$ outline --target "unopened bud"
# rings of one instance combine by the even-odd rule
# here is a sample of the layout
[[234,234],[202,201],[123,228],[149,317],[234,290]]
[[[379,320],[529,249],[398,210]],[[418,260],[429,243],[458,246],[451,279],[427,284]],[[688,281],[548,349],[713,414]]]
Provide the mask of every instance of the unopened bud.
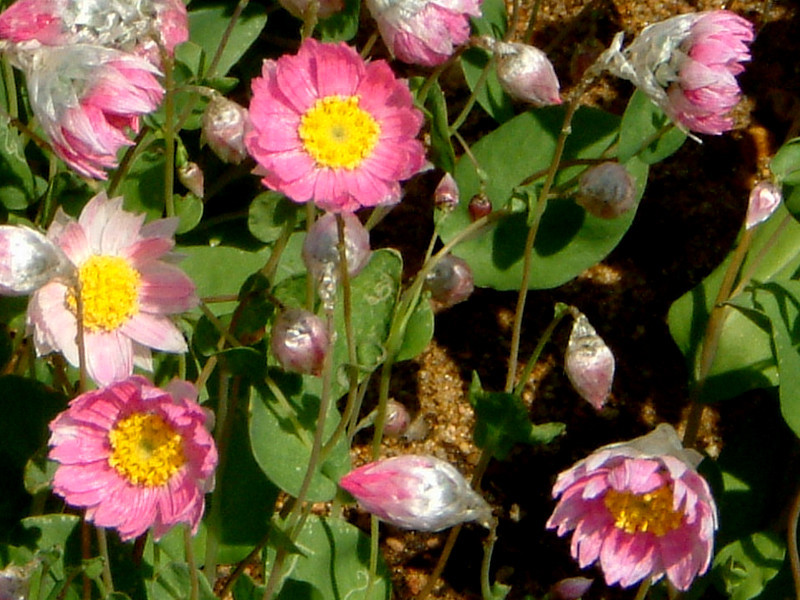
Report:
[[595,217],[606,219],[613,219],[627,212],[634,206],[636,197],[636,185],[632,177],[623,166],[615,162],[604,162],[588,169],[581,175],[576,202],[584,208]]
[[578,312],[574,321],[565,356],[565,368],[567,376],[576,392],[593,406],[598,411],[602,409],[611,391],[615,368],[615,360],[612,352],[590,323],[583,313]]
[[489,215],[492,211],[492,204],[487,195],[481,192],[471,198],[468,207],[469,213],[472,221],[476,221],[479,219]]
[[493,48],[497,65],[497,76],[501,86],[510,96],[519,100],[530,103],[536,107],[561,104],[559,92],[560,85],[552,64],[545,53],[536,47],[519,43],[508,43],[496,41]]
[[329,337],[323,320],[314,314],[304,309],[294,308],[281,312],[277,317],[272,328],[270,344],[272,351],[282,368],[288,371],[305,374],[320,375],[325,359],[330,347]]
[[553,585],[550,591],[552,597],[556,600],[577,600],[587,593],[593,582],[593,579],[577,576],[563,579]]
[[[338,247],[339,239],[337,219],[335,213],[327,213],[317,220],[310,229],[303,244],[302,257],[307,269],[315,281],[319,281],[331,265],[338,268],[340,256]],[[344,235],[346,259],[349,277],[355,277],[366,266],[371,254],[369,233],[354,213],[340,213],[344,223]]]
[[474,520],[487,527],[493,519],[491,509],[484,499],[473,490],[461,474],[450,464],[434,457],[419,455],[404,455],[369,463],[350,472],[339,481],[340,486],[351,494],[363,508],[389,524],[406,529],[425,531],[438,531],[465,522]]
[[203,172],[195,162],[185,162],[178,170],[179,181],[194,195],[202,199],[204,196],[204,176]]
[[777,208],[782,200],[782,196],[781,189],[773,183],[769,181],[761,181],[751,190],[745,224],[746,229],[750,229],[756,225],[768,219]]
[[18,296],[30,294],[56,277],[71,277],[76,269],[60,248],[40,232],[24,226],[10,225],[0,225],[0,295]]
[[434,203],[437,208],[446,212],[450,212],[456,208],[459,202],[460,197],[458,185],[453,177],[450,173],[445,173],[434,192]]
[[38,565],[38,561],[35,560],[23,566],[9,565],[0,570],[0,600],[27,600],[29,597],[29,591],[31,578],[35,569]]
[[441,259],[427,275],[425,281],[425,288],[431,292],[431,298],[444,307],[449,307],[465,300],[474,292],[474,281],[472,272],[467,262],[462,258],[449,254]]
[[241,163],[247,155],[244,138],[249,125],[249,118],[247,109],[232,101],[220,95],[215,95],[209,103],[203,115],[202,124],[202,139],[223,162],[237,164]]
[[388,400],[386,408],[386,416],[383,430],[383,434],[390,437],[396,437],[404,434],[408,428],[411,421],[410,414],[404,405],[394,400]]

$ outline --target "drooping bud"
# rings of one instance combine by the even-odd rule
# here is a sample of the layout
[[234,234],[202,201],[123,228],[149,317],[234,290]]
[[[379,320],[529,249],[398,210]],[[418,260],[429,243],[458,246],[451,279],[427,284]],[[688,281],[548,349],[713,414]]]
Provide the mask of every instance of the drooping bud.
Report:
[[27,600],[29,596],[30,581],[34,570],[38,564],[37,559],[23,566],[19,566],[11,564],[0,570],[0,600]]
[[199,198],[204,198],[204,175],[198,164],[194,162],[187,162],[177,169],[180,182],[193,194]]
[[383,430],[383,434],[390,437],[396,437],[404,434],[410,425],[411,420],[410,415],[405,405],[394,400],[388,400],[386,408],[386,416]]
[[305,374],[320,375],[327,354],[330,348],[330,340],[323,320],[308,310],[297,308],[282,311],[277,317],[272,327],[270,345],[272,351],[282,368],[288,371]]
[[473,196],[470,200],[468,207],[469,213],[472,221],[476,221],[479,219],[489,215],[492,211],[492,204],[487,195],[481,192]]
[[75,271],[75,267],[64,254],[62,250],[42,233],[28,227],[15,225],[0,225],[0,295],[16,296],[30,294],[56,277],[70,277]]
[[458,185],[453,177],[450,173],[445,173],[434,191],[434,203],[437,209],[447,212],[454,210],[458,205],[460,197]]
[[551,596],[556,600],[577,600],[583,596],[589,590],[594,580],[592,579],[579,576],[562,579],[554,584],[550,591]]
[[[338,268],[340,255],[338,245],[339,239],[336,213],[327,213],[317,220],[308,232],[303,245],[302,256],[307,269],[315,281],[319,282],[323,275],[333,267]],[[340,213],[344,223],[344,230],[345,250],[347,261],[348,273],[351,278],[356,276],[366,266],[371,254],[369,233],[354,213]]]
[[245,134],[249,126],[249,118],[247,109],[236,103],[220,95],[214,95],[203,114],[202,125],[202,139],[223,162],[237,164],[242,162],[247,155],[244,139]]
[[605,162],[589,168],[580,177],[576,202],[594,216],[605,219],[613,219],[627,212],[634,206],[636,199],[636,185],[632,177],[624,167],[616,162]]
[[474,290],[474,281],[472,272],[467,262],[462,258],[449,254],[438,262],[426,277],[424,287],[431,292],[431,298],[444,308],[452,306],[467,299]]
[[562,101],[559,94],[560,85],[552,64],[545,53],[536,47],[520,43],[508,43],[487,38],[489,48],[495,55],[497,67],[497,76],[501,86],[509,95],[516,99],[531,103],[536,107],[561,104]]
[[484,499],[473,490],[461,474],[447,462],[430,456],[414,455],[404,455],[369,463],[350,472],[341,479],[339,484],[355,498],[364,509],[386,522],[401,528],[423,531],[438,531],[465,522],[474,520],[487,527],[493,518],[491,509]]
[[749,201],[745,224],[746,229],[750,229],[769,218],[776,209],[782,200],[782,193],[780,188],[770,181],[762,181],[754,186],[749,196]]
[[585,314],[577,312],[569,339],[565,357],[565,368],[567,376],[576,392],[593,406],[598,411],[602,409],[611,391],[615,368],[615,359],[610,349],[589,322]]

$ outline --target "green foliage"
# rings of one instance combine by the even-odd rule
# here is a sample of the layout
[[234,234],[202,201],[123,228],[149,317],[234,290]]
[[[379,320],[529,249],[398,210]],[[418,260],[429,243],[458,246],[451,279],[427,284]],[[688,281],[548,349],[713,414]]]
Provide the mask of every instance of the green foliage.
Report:
[[714,559],[712,573],[722,591],[732,600],[748,600],[760,596],[768,582],[776,576],[783,563],[786,550],[785,544],[776,533],[768,531],[758,532],[731,543],[718,551]]
[[648,165],[654,164],[663,160],[671,155],[680,148],[686,138],[686,134],[676,127],[656,105],[651,102],[643,92],[636,90],[632,96],[624,113],[620,127],[620,137],[617,149],[617,158],[619,162],[626,163],[635,156]]
[[319,32],[321,40],[326,42],[343,41],[349,41],[357,34],[358,30],[361,5],[360,0],[344,0],[344,9],[324,19],[321,19],[317,25],[317,31]]

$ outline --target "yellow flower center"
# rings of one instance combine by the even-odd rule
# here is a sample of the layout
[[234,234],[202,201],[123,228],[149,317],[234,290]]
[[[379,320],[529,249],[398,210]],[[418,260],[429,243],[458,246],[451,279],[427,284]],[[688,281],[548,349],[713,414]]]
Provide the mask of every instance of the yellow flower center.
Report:
[[186,460],[183,450],[183,438],[158,414],[136,413],[119,421],[109,433],[109,441],[113,452],[108,460],[110,466],[133,484],[150,487],[163,486],[174,473],[182,467]]
[[606,493],[604,503],[614,518],[616,527],[630,534],[650,532],[660,537],[681,526],[683,514],[673,510],[673,495],[669,486],[665,485],[651,492],[639,495],[628,492],[619,492],[613,489]]
[[[138,312],[138,290],[141,278],[139,272],[132,268],[126,259],[117,256],[93,255],[79,268],[78,274],[83,304],[83,322],[86,329],[92,332],[100,330],[111,331],[115,330]],[[77,312],[76,290],[70,289],[67,295],[67,304],[73,312]]]
[[359,98],[355,96],[346,97],[329,96],[319,99],[301,118],[298,133],[306,150],[320,166],[335,168],[354,169],[373,151],[380,134],[380,126],[370,114],[358,106]]

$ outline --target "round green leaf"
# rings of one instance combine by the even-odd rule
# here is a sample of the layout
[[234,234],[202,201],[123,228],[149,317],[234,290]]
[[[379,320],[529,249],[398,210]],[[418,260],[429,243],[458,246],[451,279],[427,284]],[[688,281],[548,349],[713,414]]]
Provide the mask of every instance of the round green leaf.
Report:
[[253,236],[265,243],[273,242],[279,238],[286,222],[297,217],[299,205],[289,200],[282,194],[272,191],[267,191],[256,196],[250,205],[248,217],[248,227]]
[[192,194],[188,194],[184,196],[175,195],[174,199],[175,209],[175,214],[179,219],[179,224],[176,233],[182,234],[192,230],[198,225],[203,215],[204,206],[202,200]]
[[[660,135],[663,129],[670,124],[669,118],[642,92],[637,89],[632,96],[625,111],[620,128],[620,137],[617,149],[617,157],[620,162],[624,163],[637,155],[644,163],[653,164],[662,160],[674,153],[680,148],[686,139],[687,135],[674,125]],[[643,148],[643,143],[652,140],[649,145]]]

